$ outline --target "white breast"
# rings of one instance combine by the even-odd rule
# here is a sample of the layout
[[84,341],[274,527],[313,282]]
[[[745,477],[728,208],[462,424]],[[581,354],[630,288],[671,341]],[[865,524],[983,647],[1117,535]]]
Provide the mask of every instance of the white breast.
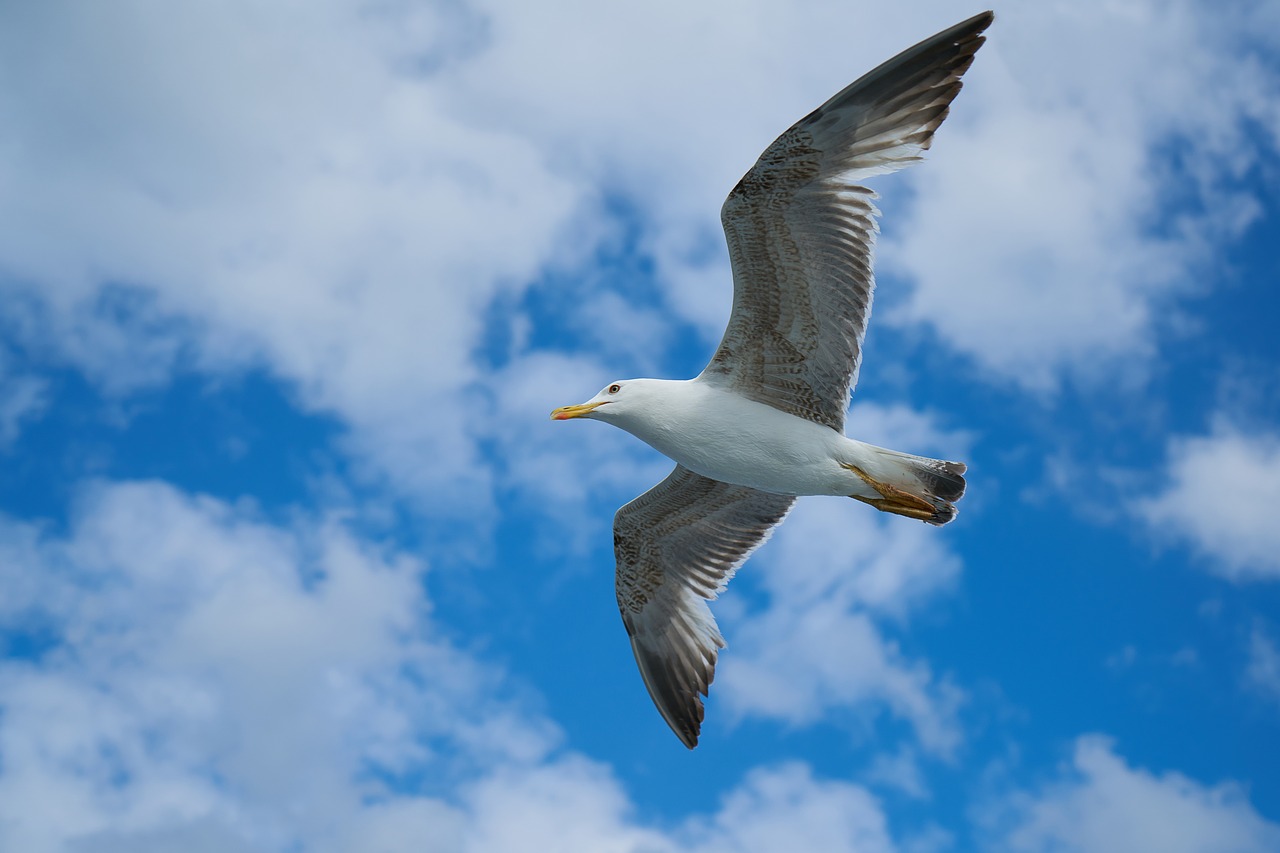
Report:
[[850,473],[836,462],[847,454],[845,445],[853,444],[832,429],[694,380],[664,386],[661,403],[646,407],[645,416],[619,425],[694,472],[713,479],[782,494],[850,494]]

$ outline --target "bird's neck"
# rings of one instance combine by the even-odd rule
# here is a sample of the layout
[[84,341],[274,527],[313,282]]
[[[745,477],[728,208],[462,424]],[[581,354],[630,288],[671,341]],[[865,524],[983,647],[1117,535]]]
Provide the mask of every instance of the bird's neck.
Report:
[[674,433],[678,433],[691,420],[696,418],[699,405],[699,390],[695,382],[688,380],[669,380],[645,379],[643,404],[630,411],[625,421],[620,421],[617,425],[656,449],[666,452]]

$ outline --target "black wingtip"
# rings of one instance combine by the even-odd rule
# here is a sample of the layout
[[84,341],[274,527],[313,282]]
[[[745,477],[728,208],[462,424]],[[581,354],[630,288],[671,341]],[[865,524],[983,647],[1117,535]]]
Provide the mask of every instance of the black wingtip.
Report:
[[960,32],[964,32],[981,33],[993,23],[995,19],[995,14],[993,10],[987,10],[976,15],[954,26],[950,29]]
[[671,730],[688,750],[693,750],[697,747],[700,734],[700,726],[703,710],[702,703],[698,700],[696,716],[682,719],[670,713],[660,704],[655,700],[655,704]]

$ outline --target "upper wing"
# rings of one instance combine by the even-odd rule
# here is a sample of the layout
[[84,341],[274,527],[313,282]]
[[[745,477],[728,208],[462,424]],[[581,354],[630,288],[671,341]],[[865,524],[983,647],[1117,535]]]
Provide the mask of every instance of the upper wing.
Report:
[[719,648],[725,645],[706,602],[722,591],[739,565],[768,537],[773,527],[783,519],[796,499],[705,478],[679,465],[665,480],[617,511],[614,524],[617,600],[643,680],[664,719],[690,750],[696,745],[703,716],[703,700],[712,681]]
[[721,344],[700,378],[723,384],[746,397],[842,431],[850,391],[855,383],[873,293],[872,250],[876,231],[874,193],[855,183],[867,176],[892,171],[921,159],[961,87],[960,79],[985,39],[980,34],[994,18],[988,11],[919,43],[857,80],[778,138],[730,193],[721,211],[732,264],[735,293],[731,317]]

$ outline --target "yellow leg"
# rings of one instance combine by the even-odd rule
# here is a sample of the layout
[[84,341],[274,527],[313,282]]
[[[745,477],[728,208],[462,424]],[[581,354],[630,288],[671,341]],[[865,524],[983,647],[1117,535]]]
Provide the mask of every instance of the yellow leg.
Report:
[[883,511],[925,521],[933,520],[938,514],[938,508],[929,502],[895,486],[875,480],[859,468],[850,464],[841,463],[843,467],[853,472],[880,494],[881,498],[867,498],[856,495],[850,496]]

